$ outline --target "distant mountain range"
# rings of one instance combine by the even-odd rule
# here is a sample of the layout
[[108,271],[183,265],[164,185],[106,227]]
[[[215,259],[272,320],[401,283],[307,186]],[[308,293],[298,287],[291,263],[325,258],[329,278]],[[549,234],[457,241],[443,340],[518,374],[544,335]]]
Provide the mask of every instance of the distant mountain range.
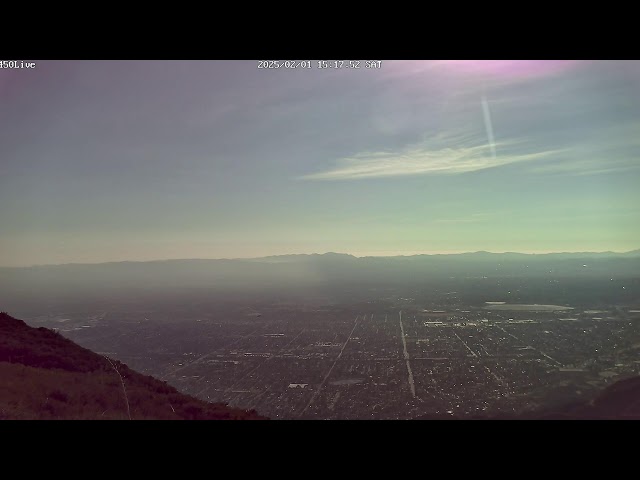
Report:
[[164,382],[138,373],[117,360],[108,358],[81,347],[54,331],[44,328],[33,328],[5,313],[0,313],[0,413],[0,419],[162,419],[170,420],[189,419],[214,420],[252,420],[265,419],[256,413],[228,407],[223,404],[208,403],[181,393]]
[[424,254],[381,256],[357,256],[350,254],[333,252],[305,254],[287,254],[247,258],[230,258],[208,259],[197,258],[189,259],[175,259],[140,261],[122,261],[91,263],[75,263],[36,265],[28,267],[0,267],[0,269],[14,269],[60,267],[98,265],[113,265],[149,263],[200,262],[257,262],[262,263],[323,261],[385,259],[416,259],[423,258],[456,259],[489,258],[493,259],[504,258],[565,258],[570,259],[589,258],[640,257],[640,249],[624,252],[607,251],[603,252],[560,252],[538,253],[502,252],[476,251],[472,252],[437,254]]
[[0,267],[0,303],[15,298],[31,296],[35,292],[44,295],[68,295],[70,291],[80,295],[98,292],[102,295],[115,289],[121,291],[152,291],[196,288],[200,289],[249,291],[266,290],[280,291],[327,286],[338,288],[343,285],[384,286],[410,283],[414,284],[451,279],[486,278],[556,279],[561,278],[584,279],[637,278],[640,273],[640,249],[628,252],[526,254],[480,252],[459,254],[382,257],[360,257],[336,253],[275,256],[251,259],[228,259],[210,260],[202,259],[137,262],[119,262],[96,264],[72,264],[16,268]]
[[434,258],[432,259],[451,260],[490,259],[494,260],[505,259],[549,259],[616,258],[640,257],[640,248],[626,252],[615,252],[611,251],[599,252],[561,252],[539,253],[499,252],[478,251],[474,252],[439,254],[423,254],[384,256],[363,256],[359,257],[351,254],[331,252],[321,254],[317,253],[307,254],[286,254],[252,258],[186,259],[175,259],[140,261],[122,261],[91,263],[73,263],[37,265],[26,267],[4,267],[0,266],[0,270],[39,269],[57,267],[61,268],[94,266],[103,265],[166,264],[185,263],[189,264],[214,262],[219,263],[241,262],[260,263],[277,263],[327,261],[365,261],[379,259],[388,260],[392,259],[405,260]]

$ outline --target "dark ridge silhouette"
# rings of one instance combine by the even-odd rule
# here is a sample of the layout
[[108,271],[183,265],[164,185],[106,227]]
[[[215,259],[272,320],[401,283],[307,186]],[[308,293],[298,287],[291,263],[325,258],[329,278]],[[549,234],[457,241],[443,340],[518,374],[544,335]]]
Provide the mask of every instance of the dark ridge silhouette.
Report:
[[[489,417],[477,416],[472,418],[478,420],[640,420],[640,377],[633,377],[618,381],[610,385],[601,392],[592,400],[588,402],[582,402],[578,401],[558,407],[514,415],[503,414]],[[425,415],[417,418],[419,420],[458,420],[468,418],[449,415]]]
[[119,361],[99,355],[74,343],[55,331],[44,328],[34,328],[2,311],[0,318],[0,419],[128,419],[255,420],[266,419],[255,412],[232,408],[222,404],[208,403],[181,393],[167,384],[153,377],[140,374]]

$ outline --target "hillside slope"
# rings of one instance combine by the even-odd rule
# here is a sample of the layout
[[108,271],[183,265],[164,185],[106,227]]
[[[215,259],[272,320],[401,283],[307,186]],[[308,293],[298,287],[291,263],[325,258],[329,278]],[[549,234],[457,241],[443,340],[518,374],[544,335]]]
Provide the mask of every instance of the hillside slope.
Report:
[[548,413],[544,418],[577,418],[581,419],[585,418],[602,419],[631,419],[640,420],[640,377],[633,377],[618,381],[610,385],[606,388],[592,401],[585,404],[569,407],[561,411]]
[[33,328],[3,312],[0,316],[0,411],[0,419],[142,419],[253,420],[265,419],[254,412],[231,408],[223,404],[208,403],[183,394],[164,382],[134,371],[121,362],[99,355],[76,344],[54,331],[44,328]]
[[[631,377],[614,383],[605,388],[589,402],[583,402],[577,401],[571,404],[528,412],[519,415],[503,414],[492,416],[476,416],[471,418],[478,420],[640,420],[640,377]],[[416,420],[458,420],[466,418],[448,415],[434,415],[418,416]]]

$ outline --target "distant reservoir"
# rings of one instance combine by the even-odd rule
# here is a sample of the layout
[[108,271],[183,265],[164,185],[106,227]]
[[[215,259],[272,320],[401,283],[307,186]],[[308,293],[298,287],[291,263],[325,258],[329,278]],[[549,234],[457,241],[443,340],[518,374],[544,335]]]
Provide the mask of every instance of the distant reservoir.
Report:
[[484,309],[495,310],[525,311],[559,311],[572,310],[575,308],[566,306],[552,305],[541,305],[535,304],[531,305],[525,304],[498,304],[495,302],[485,302],[490,304],[484,307]]

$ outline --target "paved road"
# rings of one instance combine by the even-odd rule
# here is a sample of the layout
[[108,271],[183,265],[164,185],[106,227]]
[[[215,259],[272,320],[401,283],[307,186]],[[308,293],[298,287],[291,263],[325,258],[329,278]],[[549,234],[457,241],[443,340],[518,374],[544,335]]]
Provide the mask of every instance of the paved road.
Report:
[[336,364],[340,358],[347,344],[351,338],[353,333],[358,325],[358,317],[356,317],[354,325],[348,337],[344,343],[337,357],[331,366],[328,372],[323,379],[318,389],[314,393],[311,399],[298,416],[302,416],[304,413],[314,401],[323,388],[327,380]]
[[401,337],[403,345],[403,352],[405,360],[408,373],[408,381],[412,396],[416,399],[416,396],[414,380],[410,364],[410,358],[407,349],[405,335],[403,326],[402,321],[402,310],[399,313],[399,320],[401,332]]

